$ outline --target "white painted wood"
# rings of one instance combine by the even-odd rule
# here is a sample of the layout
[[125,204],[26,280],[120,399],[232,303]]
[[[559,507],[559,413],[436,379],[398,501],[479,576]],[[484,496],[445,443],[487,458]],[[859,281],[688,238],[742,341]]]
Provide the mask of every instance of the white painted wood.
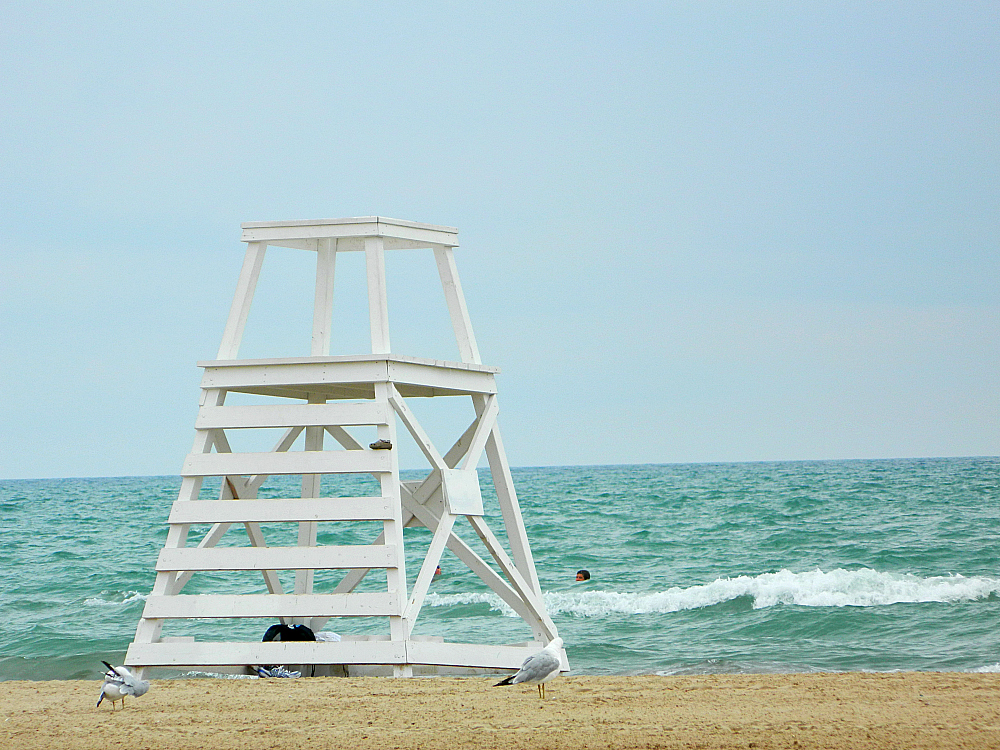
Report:
[[263,262],[267,246],[265,242],[250,242],[247,247],[243,266],[217,357],[219,359],[231,359],[237,356],[243,333]]
[[452,248],[435,248],[434,254],[457,342],[462,362],[480,363],[480,356],[460,282]]
[[162,549],[156,564],[156,571],[239,571],[270,570],[371,568],[395,568],[402,562],[395,545],[374,546],[271,547],[267,548],[249,547],[229,547]]
[[[324,438],[325,430],[323,426],[310,426],[305,428],[306,433],[304,446],[306,452],[322,452],[324,448]],[[303,476],[302,497],[307,498],[320,496],[320,474]],[[310,395],[307,406],[325,406],[325,398],[315,395]]]
[[451,468],[455,468],[462,457],[467,454],[472,441],[479,424],[478,416],[447,452],[444,457],[446,465]]
[[[167,541],[157,562],[157,577],[125,662],[133,666],[234,666],[258,663],[390,665],[396,676],[411,676],[414,666],[514,669],[534,650],[557,635],[542,598],[497,422],[496,368],[482,365],[455,262],[456,229],[374,217],[356,219],[251,223],[243,226],[248,248],[217,361],[206,362],[194,446],[183,467],[181,489],[170,516]],[[434,568],[447,547],[528,624],[538,644],[535,648],[435,643],[410,636],[432,582]],[[309,357],[236,360],[265,251],[269,244],[317,252],[316,279]],[[462,362],[392,355],[385,278],[386,250],[432,248]],[[203,643],[160,640],[164,620],[243,617],[308,623],[315,629],[341,616],[388,618],[390,635],[335,643]],[[333,334],[333,283],[337,252],[365,251],[372,354],[329,356]],[[477,417],[443,456],[414,416],[407,398],[471,396]],[[261,572],[269,593],[180,595],[192,575],[215,570]],[[316,547],[318,522],[381,521],[382,529],[374,546]],[[380,498],[321,498],[321,477],[332,474],[372,474],[381,484]],[[400,419],[431,465],[431,472],[421,483],[400,481],[396,418]],[[489,463],[511,552],[485,523],[476,466],[484,451]],[[427,526],[434,533],[412,591],[407,592],[403,528],[408,524]],[[233,453],[225,430],[285,429],[273,452]],[[301,475],[301,498],[256,500],[257,491],[271,475]],[[296,547],[267,547],[261,523],[298,523],[299,534]],[[466,515],[493,560],[488,563],[455,532],[456,514]],[[313,593],[313,571],[335,568],[346,571],[332,594]],[[391,441],[393,450],[374,451],[344,428],[375,425],[377,437]],[[386,570],[386,589],[377,593],[355,590],[370,569]],[[277,403],[225,406],[228,391],[269,397]],[[198,499],[203,477],[224,476],[218,501]],[[242,525],[251,547],[217,547],[226,533],[236,533]],[[294,593],[284,594],[277,573],[282,570],[296,570]],[[195,548],[186,546],[192,524],[210,528]],[[347,450],[323,450],[326,433]],[[291,450],[303,430],[306,450]]]
[[[493,646],[481,644],[443,643],[427,640],[409,639],[402,642],[375,640],[346,640],[339,642],[250,642],[242,643],[206,642],[132,643],[124,661],[129,666],[140,664],[165,667],[245,666],[251,664],[403,664],[477,667],[500,670],[517,670],[528,656],[540,650],[541,643],[530,646]],[[563,651],[563,670],[568,672],[569,666]]]
[[[200,549],[214,547],[218,542],[229,530],[232,524],[228,523],[217,523],[212,526],[208,533],[201,539],[196,547]],[[169,573],[176,576],[168,591],[169,594],[174,595],[179,594],[194,575],[189,571]],[[277,584],[277,590],[268,589],[272,593],[282,593],[281,585],[273,571],[265,571],[265,579]],[[274,575],[273,579],[268,579],[267,573]]]
[[[220,495],[220,501],[245,500],[253,502],[256,497],[257,487],[241,477],[226,477]],[[254,522],[250,519],[244,519],[243,527],[252,546],[257,547],[267,547],[265,536],[258,523]],[[284,593],[282,585],[275,570],[262,570],[262,576],[269,593],[273,595],[280,595]],[[211,533],[197,547],[202,548],[215,546],[217,538],[209,544]],[[179,577],[179,582],[193,576],[192,572],[184,572]],[[229,525],[224,523],[217,526],[224,528]],[[285,619],[283,624],[292,624]],[[173,593],[180,593],[178,588]]]
[[[142,618],[138,624],[134,641],[139,642],[150,642],[159,638],[163,624],[162,620],[153,619],[149,620]],[[201,477],[182,478],[178,496],[175,504],[193,502],[198,498],[203,482]],[[151,595],[162,595],[178,589],[178,573],[170,571],[156,573]],[[186,545],[190,527],[185,524],[173,524],[169,526],[164,548],[176,548]],[[192,447],[192,453],[206,452],[211,450],[213,443],[213,433],[208,431],[196,431]],[[220,406],[225,403],[226,395],[225,390],[202,390],[200,398],[201,405]]]
[[[279,453],[288,451],[292,446],[304,428],[300,427],[294,427],[288,429],[272,450],[272,452]],[[256,497],[256,493],[269,476],[265,474],[251,475],[246,481],[247,494],[241,494],[241,497]]]
[[181,476],[215,476],[260,474],[275,475],[298,474],[375,473],[391,471],[391,451],[338,451],[300,451],[277,453],[221,453],[188,455],[181,472]]
[[[379,475],[382,496],[391,498],[394,518],[383,523],[383,532],[386,545],[404,550],[404,529],[398,458],[399,450],[395,449],[377,452],[389,454],[391,463],[391,472]],[[401,554],[397,566],[386,571],[388,593],[395,595],[401,612],[408,597],[405,563],[405,556]],[[412,621],[402,616],[389,617],[390,633],[393,641],[403,641],[409,638],[412,628]],[[377,426],[377,439],[388,440],[394,446],[398,445],[395,420],[389,420],[387,424]],[[392,386],[388,383],[374,383],[376,401],[389,407],[389,400],[392,393]],[[412,668],[408,665],[394,666],[394,676],[401,677],[412,676]],[[374,566],[353,566],[357,567],[376,567]]]
[[500,372],[500,368],[487,365],[443,359],[435,359],[428,357],[413,357],[406,354],[342,354],[326,357],[264,357],[253,359],[215,359],[201,360],[197,363],[199,367],[223,370],[264,365],[295,365],[299,364],[332,365],[362,364],[366,362],[400,362],[431,367],[440,367],[471,372],[487,372],[495,375]]
[[374,399],[373,383],[392,381],[401,395],[424,397],[496,393],[495,368],[483,369],[457,363],[415,362],[393,356],[375,360],[358,358],[344,361],[325,359],[259,361],[245,364],[203,362],[205,370],[201,387],[276,397],[306,399],[310,393],[323,395],[330,399]]
[[496,374],[500,372],[500,368],[494,366],[396,354],[368,354],[341,355],[322,357],[288,357],[222,360],[205,360],[197,362],[198,367],[222,371],[249,367],[306,364],[337,367],[343,365],[386,362],[406,363],[436,368],[442,368]]
[[[437,485],[437,490],[429,496],[418,498],[416,493],[423,486],[423,482],[407,481],[401,483],[403,501],[404,519],[409,527],[420,527],[425,526],[422,519],[414,515],[409,509],[409,503],[417,504],[433,513],[435,517],[439,517],[446,512],[441,485]],[[432,472],[431,476],[441,476],[436,472]]]
[[[165,572],[156,574],[158,583],[162,577],[166,584],[162,587],[154,583],[152,594],[157,595],[167,592],[171,594],[178,594],[190,579],[190,573]],[[184,547],[190,528],[190,524],[170,524],[166,548]],[[216,523],[199,543],[198,547],[214,546],[230,527],[229,523]],[[202,478],[183,478],[181,493],[174,507],[184,508],[194,504],[198,496],[197,489],[193,494],[185,493],[184,483],[196,481],[199,491],[202,483]],[[215,432],[196,432],[194,450],[210,450],[215,437]],[[224,498],[230,498],[234,496],[232,485],[229,481],[223,483],[220,494]],[[211,400],[212,403],[223,403],[225,394],[216,392]],[[183,538],[174,537],[174,532],[180,529],[184,530]]]
[[388,378],[394,383],[401,394],[407,396],[409,392],[431,396],[444,395],[490,394],[496,392],[496,385],[493,373],[455,367],[444,367],[430,366],[404,361],[393,360],[388,363]]
[[357,451],[364,450],[364,447],[349,433],[341,427],[337,426],[328,426],[326,429],[328,433],[338,441],[344,449],[351,451]]
[[124,661],[129,665],[164,666],[162,667],[267,664],[404,664],[406,659],[406,647],[403,641],[283,642],[265,642],[132,643]]
[[[264,569],[261,572],[269,594],[274,595],[280,595],[284,594],[284,590],[276,571],[272,569]],[[263,532],[257,523],[245,523],[244,527],[252,547],[263,548],[267,547]],[[284,619],[283,619],[284,624],[293,624]],[[193,573],[189,572],[185,575],[193,575]]]
[[365,237],[365,249],[370,321],[371,345],[373,354],[387,353],[391,352],[389,336],[384,247],[382,237]]
[[267,594],[235,595],[210,595],[152,596],[147,599],[142,617],[170,619],[215,618],[296,618],[352,616],[385,616],[401,614],[396,598],[385,592],[361,592],[352,594],[273,595]]
[[311,356],[328,356],[330,352],[336,252],[335,240],[328,238],[316,239],[317,255],[317,265],[314,304],[314,311],[311,350]]
[[[537,634],[541,634],[543,641],[547,642],[559,634],[546,613],[544,605],[539,598],[523,595],[524,590],[530,593],[530,588],[519,577],[512,563],[508,567],[516,573],[515,579],[519,581],[519,588],[515,589],[506,581],[498,576],[494,570],[452,530],[447,545],[450,550],[461,560],[523,619],[528,623]],[[436,528],[439,517],[425,506],[415,502],[404,493],[403,498],[405,508],[420,517],[427,528]]]
[[[414,502],[410,485],[417,486],[422,483],[416,482],[399,482],[402,507],[402,518],[403,526],[409,526],[411,521],[422,525],[426,525],[416,518],[409,508]],[[347,573],[335,589],[335,593],[347,593],[353,591],[368,573],[368,569],[354,569]],[[436,510],[422,505],[420,509],[422,518],[428,521],[430,528],[435,529],[443,512],[440,508]],[[384,530],[372,543],[376,545],[384,543],[385,535]],[[316,627],[321,628],[326,622],[325,618],[317,618]],[[436,472],[430,476],[439,476]],[[488,567],[481,560],[483,567]],[[475,557],[475,553],[470,553]]]
[[[519,571],[537,595],[541,594],[531,551],[527,540],[527,536],[513,481],[499,429],[499,423],[495,422],[487,441],[486,451],[496,493],[511,549],[511,555]],[[481,413],[486,408],[485,397],[473,395],[472,399],[477,413]]]
[[[468,454],[479,427],[483,422],[478,416],[475,421],[469,426],[463,434],[453,445],[441,460],[445,468],[454,468],[464,456]],[[436,493],[440,494],[441,484],[441,473],[435,470],[420,484],[419,488],[413,491],[413,496],[415,501],[422,504],[427,503]],[[436,448],[427,456],[430,462],[436,469],[439,465],[438,459],[431,459],[432,456],[436,456]],[[419,445],[421,440],[414,436]]]
[[[437,243],[396,238],[382,236],[384,247],[387,251],[423,247],[434,249],[446,247]],[[314,250],[316,239],[303,238],[299,239],[291,238],[269,241],[268,245],[304,250]],[[347,237],[332,239],[337,245],[337,252],[364,251],[364,237]]]
[[[457,228],[420,223],[384,217],[356,217],[358,218],[271,222],[249,222],[241,225],[243,230],[242,241],[265,241],[280,246],[286,246],[283,242],[322,238],[355,238],[360,239],[378,236],[386,241],[397,240],[392,246],[401,249],[442,246],[451,247],[458,245]],[[356,245],[345,242],[338,242],[338,251],[362,249]]]
[[482,516],[484,512],[483,500],[477,470],[473,469],[441,469],[443,497],[446,508],[449,514]]
[[[316,547],[317,537],[318,526],[316,522],[304,521],[299,524],[297,544],[301,547]],[[303,474],[301,480],[301,497],[306,498],[312,498],[319,497],[321,493],[321,474]],[[314,571],[310,569],[300,569],[295,571],[295,583],[294,588],[295,594],[311,594],[313,589]],[[310,426],[306,428],[305,449],[310,452],[323,450],[323,440],[325,433],[324,427]],[[325,404],[325,400],[310,393],[309,405],[319,406]]]
[[167,521],[172,524],[237,523],[248,521],[260,523],[310,521],[339,521],[384,520],[394,518],[389,498],[379,497],[332,497],[315,499],[273,499],[255,500],[201,501],[189,503],[174,503]]
[[480,393],[487,394],[496,392],[496,385],[493,377],[458,371],[439,370],[432,372],[425,369],[412,368],[409,372],[394,372],[391,377],[359,379],[364,376],[345,377],[343,382],[335,381],[320,382],[302,372],[292,374],[303,376],[298,378],[301,382],[282,383],[265,380],[259,383],[218,385],[231,391],[256,395],[293,399],[307,399],[309,392],[323,395],[329,400],[361,400],[374,398],[373,382],[394,382],[400,394],[405,397],[459,396]]
[[[501,544],[483,518],[470,516],[468,520],[517,593],[525,602],[537,618],[537,622],[530,623],[536,626],[548,625],[554,633],[554,627],[545,613],[545,608],[541,593],[533,590],[532,586],[522,575]],[[540,633],[536,631],[536,639]],[[556,636],[550,634],[549,639]]]
[[[361,580],[366,576],[369,571],[367,568],[358,568],[348,572],[334,590],[334,593],[348,593],[354,590]],[[385,538],[384,526],[382,531],[372,543],[374,545],[379,545],[384,544]],[[322,627],[321,623],[318,627]]]
[[422,505],[429,504],[431,500],[435,495],[439,496],[443,505],[443,497],[441,494],[441,475],[439,471],[434,471],[413,490],[413,497],[414,501]]
[[411,594],[410,599],[403,614],[404,618],[411,623],[416,621],[434,576],[436,568],[440,562],[441,556],[449,539],[456,519],[454,515],[446,514],[440,518]]
[[[272,453],[281,453],[289,451],[294,443],[305,428],[296,426],[288,429],[272,450]],[[259,490],[259,484],[254,488]]]
[[440,470],[447,468],[443,459],[418,421],[403,399],[390,384],[389,391],[389,402],[393,409],[399,417],[431,465]]
[[228,454],[232,453],[230,444],[228,438],[223,430],[212,430],[211,433],[213,443],[218,454]]
[[195,429],[230,429],[323,426],[383,425],[388,418],[384,405],[373,402],[360,403],[247,405],[212,407],[204,407],[199,410],[195,425]]
[[478,464],[488,439],[496,422],[499,409],[497,397],[491,395],[486,397],[485,407],[477,418],[475,431],[467,452],[461,464],[461,468],[466,469],[475,468]]
[[[244,391],[255,387],[277,389],[283,387],[299,386],[299,391],[305,392],[309,390],[308,386],[351,384],[363,384],[388,380],[388,365],[386,359],[365,359],[342,361],[325,361],[319,358],[305,360],[229,363],[202,363],[204,370],[202,388],[224,388],[228,390]],[[320,390],[313,387],[313,392]]]
[[[479,422],[477,418],[466,430],[463,434],[453,445],[445,455],[443,460],[447,467],[454,468],[467,452],[470,446]],[[436,493],[440,496],[441,478],[440,472],[431,472],[426,479],[421,482],[418,488],[412,491],[414,501],[421,504],[427,504]]]
[[[201,501],[194,503],[175,504],[174,509],[179,509],[182,514],[185,508],[199,507],[203,502],[210,502],[233,507],[233,502],[256,502],[252,499],[244,500],[240,498],[256,498],[256,488],[251,488],[242,478],[227,477],[221,488],[220,501]],[[196,547],[199,549],[214,547],[232,525],[227,522],[216,522]],[[241,519],[251,545],[255,547],[267,547],[264,535],[258,524],[250,519]],[[275,570],[262,570],[262,575],[269,594],[284,594],[282,586]],[[169,591],[174,595],[179,594],[194,574],[190,571],[176,573],[177,577]]]

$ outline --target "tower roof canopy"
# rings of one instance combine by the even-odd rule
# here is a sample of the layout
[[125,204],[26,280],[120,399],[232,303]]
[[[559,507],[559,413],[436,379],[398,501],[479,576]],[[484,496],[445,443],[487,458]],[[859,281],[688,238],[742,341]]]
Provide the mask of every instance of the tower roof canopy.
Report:
[[316,250],[318,240],[336,240],[336,251],[355,251],[364,250],[366,238],[382,237],[385,249],[402,249],[448,247],[458,247],[458,232],[456,228],[375,216],[333,219],[300,220],[265,222],[248,222],[242,224],[242,242],[263,242],[269,245]]

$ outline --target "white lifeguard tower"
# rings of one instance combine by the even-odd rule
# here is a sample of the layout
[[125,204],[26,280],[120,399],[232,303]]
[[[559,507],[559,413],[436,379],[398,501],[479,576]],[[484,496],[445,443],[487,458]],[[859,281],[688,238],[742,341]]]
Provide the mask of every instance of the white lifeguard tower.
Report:
[[[242,224],[246,255],[216,361],[198,363],[204,370],[194,446],[183,465],[181,489],[168,517],[168,537],[156,563],[156,578],[124,663],[130,667],[241,669],[249,665],[309,665],[316,674],[384,673],[402,677],[460,668],[483,670],[517,669],[523,660],[558,635],[546,611],[497,422],[496,368],[481,363],[454,260],[457,229],[378,217]],[[238,359],[239,347],[268,245],[316,252],[315,300],[310,355],[296,358]],[[517,644],[447,643],[440,637],[411,634],[446,546],[529,625],[535,640]],[[462,361],[434,360],[396,354],[390,349],[384,251],[432,248]],[[340,616],[388,619],[389,635],[344,635],[341,641],[203,641],[164,633],[164,623],[173,620],[252,618],[310,626],[315,632]],[[372,353],[330,357],[334,270],[338,252],[364,252]],[[471,396],[475,419],[443,454],[436,448],[406,402],[411,398]],[[262,574],[266,592],[182,594],[192,576],[215,571],[255,571]],[[319,523],[376,521],[382,532],[366,545],[326,546],[316,543]],[[431,470],[421,482],[400,480],[397,418],[428,461]],[[486,523],[476,464],[486,452],[507,540],[506,547]],[[374,475],[380,488],[376,497],[322,496],[323,475]],[[421,525],[434,532],[412,588],[406,581],[403,529]],[[226,431],[282,429],[282,437],[270,452],[235,452]],[[301,496],[258,500],[257,491],[271,475],[301,475]],[[296,546],[267,546],[261,524],[295,524]],[[463,516],[488,552],[489,562],[459,537],[456,524]],[[314,590],[315,571],[347,571],[329,591]],[[356,590],[370,570],[385,570],[385,590]],[[243,546],[216,546],[232,525],[247,531]],[[200,499],[204,479],[221,477],[219,499]],[[364,446],[348,430],[375,428],[376,442]],[[254,403],[226,404],[229,393],[253,394]],[[294,571],[294,591],[286,591],[276,571]],[[207,529],[194,547],[187,544],[195,528]],[[323,444],[328,435],[337,445]]]

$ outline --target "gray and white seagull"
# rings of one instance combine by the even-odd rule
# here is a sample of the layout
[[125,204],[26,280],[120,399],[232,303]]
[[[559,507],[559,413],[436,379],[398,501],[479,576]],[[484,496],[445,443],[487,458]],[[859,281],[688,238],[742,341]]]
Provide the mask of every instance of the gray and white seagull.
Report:
[[139,680],[124,666],[115,667],[103,660],[103,663],[108,668],[97,704],[98,708],[105,697],[111,700],[114,711],[117,701],[121,700],[124,708],[124,696],[131,696],[138,697],[144,695],[150,689],[150,682],[146,680]]
[[517,673],[510,676],[494,686],[528,683],[537,685],[540,698],[544,699],[545,691],[545,684],[557,676],[561,665],[560,651],[563,646],[563,640],[560,636],[550,642],[546,647],[526,659]]

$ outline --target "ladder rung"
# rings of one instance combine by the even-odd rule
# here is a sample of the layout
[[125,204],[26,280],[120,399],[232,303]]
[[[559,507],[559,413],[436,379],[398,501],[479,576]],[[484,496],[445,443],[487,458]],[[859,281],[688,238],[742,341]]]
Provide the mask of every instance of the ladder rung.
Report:
[[193,666],[269,664],[400,664],[406,662],[406,650],[404,642],[393,641],[285,642],[274,641],[270,642],[193,642],[131,643],[125,662],[131,666]]
[[[463,666],[497,669],[517,669],[527,657],[539,651],[541,643],[528,646],[491,646],[479,644],[437,643],[415,639],[403,641],[379,640],[345,640],[338,642],[185,642],[131,643],[124,663],[129,666],[210,666],[268,664],[415,664]],[[563,659],[562,669],[569,667]]]
[[392,471],[391,450],[336,450],[332,451],[305,451],[242,453],[217,453],[189,454],[181,472],[181,476],[227,476],[303,474],[376,473]]
[[364,403],[314,404],[290,404],[205,406],[200,409],[195,425],[196,429],[264,428],[323,426],[388,425],[388,411],[385,403],[369,402]]
[[166,548],[161,550],[156,565],[156,571],[318,570],[327,569],[382,568],[395,568],[399,565],[396,545],[359,545],[354,546],[278,547],[223,547],[201,548]]
[[269,499],[202,501],[179,501],[174,503],[167,523],[178,524],[182,523],[301,522],[375,520],[390,520],[394,518],[392,499],[384,497],[346,497],[342,498],[302,499]]
[[148,619],[232,618],[323,617],[354,616],[388,616],[401,614],[401,605],[396,596],[385,592],[364,593],[295,595],[195,595],[151,596],[147,599],[142,617]]

